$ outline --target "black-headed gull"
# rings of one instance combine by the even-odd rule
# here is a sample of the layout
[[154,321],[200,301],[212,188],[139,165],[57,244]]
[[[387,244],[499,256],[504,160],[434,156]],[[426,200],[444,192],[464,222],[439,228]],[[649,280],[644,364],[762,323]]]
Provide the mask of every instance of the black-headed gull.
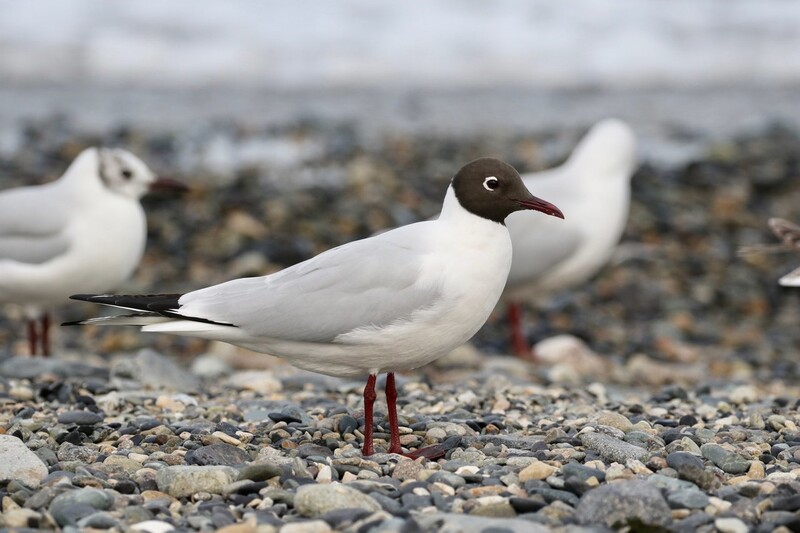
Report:
[[594,125],[582,139],[566,162],[559,167],[523,176],[524,184],[560,206],[569,217],[564,222],[554,224],[552,219],[532,216],[528,213],[515,213],[506,222],[513,244],[513,259],[503,300],[507,303],[513,350],[517,355],[531,357],[532,353],[522,328],[521,300],[539,300],[558,291],[581,285],[601,269],[610,258],[624,230],[628,218],[631,178],[637,167],[636,144],[634,133],[628,125],[617,119],[606,119]]
[[0,303],[22,304],[28,318],[28,336],[31,354],[37,354],[37,343],[44,355],[49,353],[49,317],[46,307],[63,301],[76,292],[90,292],[111,290],[130,276],[142,257],[146,238],[145,215],[139,200],[148,190],[156,188],[186,188],[177,181],[158,177],[137,157],[122,149],[88,148],[79,155],[59,180],[42,185],[17,188],[0,192]]
[[502,293],[511,263],[511,241],[503,221],[515,210],[534,210],[564,218],[556,206],[532,196],[513,167],[497,159],[483,158],[466,164],[452,179],[438,219],[415,223],[329,250],[309,260],[264,277],[238,279],[185,294],[137,296],[77,295],[72,298],[134,310],[134,314],[85,320],[77,324],[142,325],[142,331],[169,333],[223,341],[283,358],[297,367],[328,375],[346,377],[369,376],[364,393],[365,410],[364,455],[372,454],[372,411],[377,373],[387,372],[386,391],[391,431],[390,453],[401,453],[397,420],[394,372],[418,368],[440,357],[470,338],[483,325]]

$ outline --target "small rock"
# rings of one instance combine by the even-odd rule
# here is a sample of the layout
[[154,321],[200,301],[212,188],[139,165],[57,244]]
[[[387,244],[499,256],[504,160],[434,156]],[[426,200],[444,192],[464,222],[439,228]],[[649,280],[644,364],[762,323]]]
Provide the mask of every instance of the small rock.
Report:
[[428,477],[426,481],[429,483],[442,483],[455,489],[458,489],[466,484],[466,480],[462,476],[446,471],[439,471]]
[[551,380],[565,382],[580,382],[585,379],[600,380],[606,378],[609,374],[611,366],[608,360],[593,351],[580,339],[571,335],[558,335],[539,342],[535,345],[534,350],[539,361],[546,367],[550,368],[548,373]]
[[351,487],[337,483],[320,485],[304,485],[298,488],[294,500],[294,508],[300,515],[310,517],[317,517],[333,510],[345,508],[354,508],[363,509],[373,512],[381,511],[381,506],[371,497]]
[[542,461],[536,461],[520,471],[518,475],[520,483],[532,480],[543,480],[552,475],[556,471],[556,467],[550,465]]
[[593,525],[601,524],[611,528],[618,528],[629,526],[665,527],[672,521],[672,515],[669,506],[659,490],[647,482],[638,480],[631,480],[601,486],[583,495],[576,509],[576,516],[580,524]]
[[667,501],[672,509],[703,509],[709,504],[709,497],[704,493],[696,489],[691,490],[683,490],[667,493]]
[[38,488],[41,482],[48,474],[48,469],[44,462],[19,439],[11,435],[0,434],[0,483],[15,480],[30,488]]
[[708,443],[701,446],[701,451],[704,457],[712,462],[726,473],[735,474],[741,474],[747,472],[750,466],[751,461],[746,459],[734,452],[727,450],[716,444]]
[[0,516],[0,525],[4,526],[4,528],[28,528],[38,523],[42,518],[42,514],[31,509],[25,508],[13,508],[15,509],[4,508],[2,513]]
[[82,519],[93,514],[97,511],[110,509],[114,504],[114,496],[105,491],[88,487],[69,491],[58,495],[51,501],[48,510],[59,525],[75,525]]
[[191,451],[186,454],[185,459],[186,463],[193,465],[217,465],[236,466],[251,461],[250,455],[242,449],[227,443],[218,443],[201,447]]
[[141,531],[145,533],[167,533],[174,530],[176,528],[171,524],[163,521],[155,520],[146,520],[132,525],[131,528],[136,531]]
[[158,390],[163,389],[184,392],[196,392],[199,388],[200,383],[197,377],[186,371],[166,357],[150,349],[143,349],[132,358],[126,357],[116,361],[111,368],[112,381],[126,388],[131,388],[130,382]]
[[58,422],[63,424],[92,425],[97,424],[103,421],[104,417],[102,414],[89,411],[78,410],[76,411],[71,411],[63,412],[58,415]]
[[507,501],[503,500],[504,501],[492,501],[485,503],[479,503],[469,514],[472,516],[477,516],[497,518],[512,518],[516,516],[516,512],[511,504]]
[[595,424],[612,427],[627,433],[633,429],[633,425],[629,419],[622,414],[610,411],[601,411],[594,416],[593,420]]
[[81,528],[103,530],[108,530],[114,528],[119,528],[119,522],[110,514],[106,512],[97,512],[79,520],[77,526]]
[[125,456],[119,455],[110,455],[102,462],[106,465],[108,465],[113,468],[117,468],[129,474],[132,474],[142,468],[142,464]]
[[344,415],[338,419],[338,432],[343,435],[348,433],[352,435],[359,426],[359,425],[355,418],[348,415]]
[[239,471],[238,480],[264,481],[279,476],[283,473],[283,469],[279,466],[275,464],[267,462],[263,462],[259,463],[255,463],[242,467]]
[[648,451],[644,449],[608,435],[596,432],[587,432],[579,435],[582,444],[588,448],[598,452],[604,458],[608,460],[624,464],[630,459],[635,459],[644,462],[649,455]]
[[156,482],[159,490],[177,498],[185,497],[200,492],[207,492],[213,494],[222,494],[224,488],[237,478],[238,472],[229,466],[170,466],[157,471]]
[[681,468],[688,466],[703,469],[704,465],[703,461],[698,457],[687,452],[674,452],[669,454],[666,459],[668,466],[680,472]]
[[764,463],[756,460],[751,463],[749,468],[747,472],[747,477],[751,479],[758,480],[764,479],[766,474],[765,467]]
[[723,518],[719,518],[714,521],[714,524],[720,533],[747,533],[749,529],[748,525],[738,518],[730,517]]
[[249,370],[234,373],[228,377],[226,381],[228,385],[241,390],[248,390],[256,392],[262,395],[268,395],[282,390],[282,384],[271,371],[263,371]]
[[230,365],[218,356],[210,353],[196,357],[192,363],[191,370],[194,375],[205,378],[219,378],[232,372]]
[[415,461],[408,459],[402,459],[397,464],[392,472],[392,478],[402,481],[409,479],[418,479],[418,477],[423,468],[421,464]]

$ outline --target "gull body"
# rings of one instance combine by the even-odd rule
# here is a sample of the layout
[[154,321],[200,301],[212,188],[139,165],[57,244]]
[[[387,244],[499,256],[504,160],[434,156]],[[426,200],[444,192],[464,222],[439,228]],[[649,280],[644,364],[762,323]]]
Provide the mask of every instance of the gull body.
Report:
[[[42,337],[42,353],[48,353],[46,307],[62,302],[77,291],[103,291],[112,289],[131,276],[143,254],[146,237],[146,218],[139,200],[153,186],[174,186],[176,182],[157,178],[141,160],[125,150],[89,148],[80,154],[59,180],[42,185],[17,188],[0,192],[0,303],[22,304],[29,319],[29,338],[32,353],[36,352],[36,339]],[[36,332],[39,319],[42,323],[40,331]]]
[[388,372],[387,392],[392,430],[391,452],[400,452],[393,372],[420,367],[442,356],[471,337],[485,321],[502,293],[511,263],[511,241],[503,222],[508,214],[519,209],[533,209],[561,217],[556,207],[530,195],[513,166],[485,157],[467,164],[453,178],[438,219],[416,223],[335,248],[270,276],[240,279],[181,295],[139,296],[76,295],[78,299],[135,310],[133,315],[92,319],[81,323],[140,325],[143,331],[179,334],[223,341],[284,358],[293,365],[324,374],[349,377],[369,376],[364,400],[368,415],[364,454],[372,453],[371,416],[375,377],[379,372]]
[[527,212],[513,213],[506,221],[513,245],[513,259],[503,299],[509,306],[508,312],[512,330],[514,351],[519,355],[531,354],[527,340],[522,333],[520,300],[539,301],[557,292],[580,285],[597,273],[609,260],[625,229],[630,205],[630,181],[637,167],[635,135],[628,125],[618,119],[606,119],[594,125],[578,144],[567,161],[561,166],[541,172],[522,175],[525,185],[559,206],[568,217],[554,224],[554,220],[546,217],[533,217]]

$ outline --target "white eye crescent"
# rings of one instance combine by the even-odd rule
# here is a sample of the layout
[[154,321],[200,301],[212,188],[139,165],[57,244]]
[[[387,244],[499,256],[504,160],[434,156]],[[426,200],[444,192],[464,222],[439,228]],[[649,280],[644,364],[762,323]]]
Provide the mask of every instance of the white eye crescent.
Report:
[[493,176],[485,178],[483,184],[484,188],[489,191],[494,191],[499,185],[499,180]]

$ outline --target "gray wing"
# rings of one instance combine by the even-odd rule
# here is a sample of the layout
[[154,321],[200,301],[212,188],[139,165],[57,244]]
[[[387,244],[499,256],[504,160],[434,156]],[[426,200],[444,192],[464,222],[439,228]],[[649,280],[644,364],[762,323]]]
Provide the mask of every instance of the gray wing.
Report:
[[68,221],[69,216],[70,200],[59,195],[57,189],[49,185],[16,188],[0,192],[0,237],[51,236],[61,231]]
[[70,241],[61,233],[68,220],[68,207],[63,199],[59,200],[52,187],[46,186],[38,186],[13,189],[0,192],[0,260],[11,260],[24,263],[40,264],[58,257],[69,249]]
[[327,342],[344,333],[363,327],[380,327],[406,319],[415,312],[432,305],[441,297],[440,287],[423,286],[418,276],[423,260],[406,227],[336,248],[270,276],[236,280],[186,294],[180,300],[179,314],[208,319],[241,327],[251,335],[309,342]]
[[58,234],[47,236],[30,236],[20,237],[0,235],[0,260],[11,260],[23,263],[34,264],[40,264],[45,263],[65,253],[70,248],[70,242],[65,236]]

